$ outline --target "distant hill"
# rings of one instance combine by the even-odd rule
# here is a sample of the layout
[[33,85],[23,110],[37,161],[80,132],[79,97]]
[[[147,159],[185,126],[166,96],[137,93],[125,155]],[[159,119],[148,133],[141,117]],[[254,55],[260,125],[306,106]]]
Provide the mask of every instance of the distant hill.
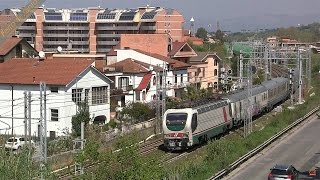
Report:
[[287,37],[291,39],[295,39],[301,42],[316,42],[320,41],[320,24],[318,23],[314,23],[306,25],[301,25],[298,27],[279,28],[275,29],[271,29],[269,30],[256,33],[257,32],[244,33],[240,32],[234,33],[229,35],[228,39],[231,41],[245,41],[249,39],[249,38],[262,39],[260,38],[265,39],[268,37],[273,35],[281,37]]
[[[320,12],[316,14],[294,15],[284,15],[286,14],[280,15],[271,15],[273,14],[265,15],[249,16],[245,17],[241,17],[229,19],[220,20],[220,24],[223,30],[226,30],[234,32],[239,32],[243,29],[248,29],[252,31],[254,30],[261,29],[270,29],[282,27],[296,26],[299,24],[303,25],[304,24],[309,24],[315,22],[319,22],[320,18]],[[202,20],[204,25],[206,24],[213,23],[208,20]]]

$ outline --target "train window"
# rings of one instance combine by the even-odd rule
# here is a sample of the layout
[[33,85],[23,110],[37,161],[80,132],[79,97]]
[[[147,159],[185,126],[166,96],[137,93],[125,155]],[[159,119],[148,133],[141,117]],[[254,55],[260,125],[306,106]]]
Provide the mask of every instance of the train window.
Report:
[[192,116],[192,120],[191,125],[192,132],[194,132],[196,129],[198,124],[197,123],[197,115],[195,112]]
[[168,129],[172,131],[179,131],[184,129],[187,119],[188,115],[187,113],[169,113],[168,115],[167,113],[166,120],[166,124]]

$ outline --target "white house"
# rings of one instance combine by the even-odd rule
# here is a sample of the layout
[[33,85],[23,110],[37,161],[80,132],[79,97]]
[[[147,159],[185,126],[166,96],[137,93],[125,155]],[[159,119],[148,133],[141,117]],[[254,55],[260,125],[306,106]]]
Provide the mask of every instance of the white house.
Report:
[[24,134],[24,120],[19,118],[24,117],[24,91],[30,91],[32,95],[31,111],[32,123],[31,130],[34,135],[38,134],[38,119],[40,116],[40,87],[39,85],[41,81],[46,83],[46,106],[47,134],[52,137],[57,136],[61,136],[65,131],[70,132],[72,128],[71,119],[78,109],[78,102],[87,102],[89,106],[90,115],[93,121],[108,122],[110,119],[110,85],[112,81],[94,67],[94,62],[89,60],[73,60],[67,59],[53,60],[48,59],[44,60],[32,59],[12,59],[0,64],[0,133],[11,133],[12,128],[15,135],[20,135]]
[[118,49],[117,52],[117,62],[107,66],[104,70],[107,76],[114,80],[116,89],[122,89],[124,94],[118,102],[121,107],[127,102],[131,101],[149,102],[156,98],[156,72],[159,71],[159,75],[160,87],[164,86],[163,71],[165,68],[166,78],[165,80],[166,84],[166,96],[177,97],[181,97],[185,87],[188,85],[188,74],[187,70],[190,65],[161,55],[149,53],[140,50],[132,49]]

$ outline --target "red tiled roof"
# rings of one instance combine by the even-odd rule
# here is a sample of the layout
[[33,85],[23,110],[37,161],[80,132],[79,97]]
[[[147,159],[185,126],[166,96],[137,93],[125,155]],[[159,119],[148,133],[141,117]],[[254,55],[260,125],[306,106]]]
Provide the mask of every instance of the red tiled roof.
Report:
[[177,60],[172,59],[168,57],[157,54],[149,53],[138,49],[134,49],[134,51],[139,52],[139,53],[147,55],[166,62],[172,65],[173,68],[186,68],[192,66],[188,64]]
[[186,43],[187,42],[173,42],[172,45],[172,49],[169,53],[168,55],[170,56],[174,56]]
[[148,66],[142,64],[142,63],[130,58],[126,59],[121,61],[107,66],[108,69],[108,67],[115,68],[116,73],[117,72],[130,73],[144,73],[149,72]]
[[24,39],[21,38],[13,37],[9,38],[4,40],[5,41],[0,42],[0,55],[4,56],[5,55],[9,53],[10,51],[11,50]]
[[47,59],[43,61],[38,61],[37,59],[25,58],[19,59],[13,59],[0,64],[0,84],[38,84],[42,81],[49,85],[64,85],[64,86],[68,84],[87,68],[94,62],[90,60],[72,60],[68,59],[62,60],[55,60]]
[[146,73],[148,74],[145,74],[139,85],[136,89],[136,90],[140,91],[146,88],[149,83],[151,79],[152,75],[151,73]]

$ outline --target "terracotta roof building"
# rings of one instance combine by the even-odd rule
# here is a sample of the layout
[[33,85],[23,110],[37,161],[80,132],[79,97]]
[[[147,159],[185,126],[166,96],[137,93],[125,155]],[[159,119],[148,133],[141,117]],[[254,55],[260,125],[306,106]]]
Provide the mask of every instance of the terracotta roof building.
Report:
[[83,71],[87,68],[91,67],[94,61],[82,60],[71,60],[67,59],[61,60],[41,60],[35,59],[23,58],[21,59],[13,59],[0,64],[0,84],[30,84],[28,85],[38,84],[43,81],[50,85],[62,85],[64,86],[68,84],[73,80]]
[[[13,119],[3,119],[3,123],[10,125],[7,130],[12,130],[15,135],[24,135],[24,124],[20,118],[24,113],[24,108],[19,108],[11,109],[11,103],[13,102],[17,105],[24,103],[24,92],[30,92],[32,100],[32,109],[40,109],[40,88],[39,84],[42,82],[46,84],[45,88],[42,94],[46,93],[46,106],[47,136],[53,137],[65,135],[65,132],[71,133],[72,127],[71,119],[77,113],[80,103],[85,103],[88,105],[90,116],[95,122],[106,123],[110,120],[110,87],[113,82],[106,76],[94,67],[94,62],[89,60],[77,60],[63,59],[59,60],[45,59],[45,60],[26,58],[12,59],[0,64],[0,90],[1,98],[5,99],[0,110],[1,115],[9,112]],[[32,123],[31,128],[31,133],[38,135],[38,123]],[[35,118],[40,118],[40,111],[32,111],[31,117]]]
[[10,37],[10,38],[1,39],[0,42],[0,63],[5,61],[9,59],[15,58],[30,57],[36,56],[38,53],[27,41],[21,38],[14,37]]

